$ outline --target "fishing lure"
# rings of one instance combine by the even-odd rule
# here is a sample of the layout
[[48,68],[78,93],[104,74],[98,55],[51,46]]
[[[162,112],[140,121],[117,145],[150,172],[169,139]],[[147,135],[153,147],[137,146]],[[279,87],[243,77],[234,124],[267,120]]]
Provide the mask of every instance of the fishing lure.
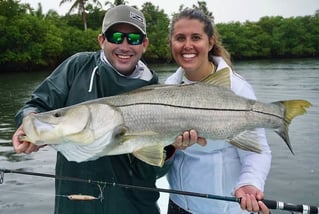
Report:
[[90,195],[89,195],[73,194],[72,195],[68,195],[67,198],[71,200],[76,200],[87,201],[99,199],[95,197]]

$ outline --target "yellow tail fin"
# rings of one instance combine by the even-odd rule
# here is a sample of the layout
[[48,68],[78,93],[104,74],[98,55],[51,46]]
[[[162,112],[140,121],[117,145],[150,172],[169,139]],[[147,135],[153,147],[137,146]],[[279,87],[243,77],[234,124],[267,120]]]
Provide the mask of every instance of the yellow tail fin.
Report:
[[289,100],[287,101],[282,101],[281,103],[284,105],[285,109],[285,121],[288,123],[290,123],[293,118],[299,115],[306,113],[306,109],[312,106],[311,103],[305,100]]
[[284,111],[284,121],[283,126],[276,130],[276,133],[283,139],[290,150],[293,155],[294,153],[291,146],[288,134],[288,127],[291,122],[292,119],[297,116],[306,113],[306,109],[310,107],[311,107],[311,103],[305,100],[286,100],[288,101],[283,101],[275,102],[278,104],[284,106],[285,110]]

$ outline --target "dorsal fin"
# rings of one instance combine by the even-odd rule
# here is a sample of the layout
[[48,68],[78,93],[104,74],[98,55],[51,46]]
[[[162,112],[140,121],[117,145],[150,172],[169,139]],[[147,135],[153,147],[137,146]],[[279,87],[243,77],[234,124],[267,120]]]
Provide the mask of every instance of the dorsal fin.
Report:
[[224,87],[230,89],[231,85],[230,84],[230,69],[226,67],[218,71],[211,74],[201,81],[202,82],[213,85],[218,86]]

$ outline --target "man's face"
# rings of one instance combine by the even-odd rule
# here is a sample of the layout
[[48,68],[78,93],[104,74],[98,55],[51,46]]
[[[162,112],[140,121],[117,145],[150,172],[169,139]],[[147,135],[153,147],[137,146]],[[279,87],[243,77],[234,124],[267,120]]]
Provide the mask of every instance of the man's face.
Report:
[[[145,52],[148,45],[148,40],[146,36],[141,44],[135,45],[129,44],[127,38],[127,34],[124,39],[121,43],[117,44],[110,42],[101,34],[99,36],[99,41],[100,45],[104,52],[107,59],[117,71],[124,75],[130,75],[134,70],[143,53]],[[126,34],[131,33],[141,33],[137,28],[129,24],[116,24],[106,31],[109,32],[118,32]]]

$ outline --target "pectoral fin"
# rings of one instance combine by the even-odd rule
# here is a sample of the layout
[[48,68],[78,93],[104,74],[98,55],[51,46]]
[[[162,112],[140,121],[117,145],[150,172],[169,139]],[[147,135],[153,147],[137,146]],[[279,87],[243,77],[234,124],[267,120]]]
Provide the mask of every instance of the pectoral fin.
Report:
[[150,131],[140,132],[136,132],[132,133],[125,127],[120,127],[116,132],[115,137],[118,141],[123,143],[124,142],[129,141],[134,138],[147,137],[158,136],[158,133],[156,132]]
[[166,153],[164,151],[164,145],[159,143],[155,145],[146,147],[143,148],[134,152],[133,153],[134,156],[139,159],[151,165],[158,166],[163,166],[166,157]]
[[233,138],[228,140],[229,143],[241,149],[258,153],[261,153],[262,151],[260,143],[258,141],[258,136],[256,132],[257,131],[244,131]]
[[125,135],[130,136],[154,136],[159,134],[159,133],[152,131],[146,131],[142,132],[128,133]]
[[[158,166],[163,166],[166,156],[166,154],[164,150],[165,145],[162,143],[154,143],[153,145],[149,146],[141,147],[143,148],[133,151],[132,153],[136,158],[147,163],[151,165]],[[141,141],[145,141],[145,138],[151,138],[150,141],[153,141],[158,135],[159,137],[159,133],[151,131],[131,132],[125,127],[120,127],[117,131],[115,137],[118,142],[122,144],[125,144],[126,149],[130,150],[127,148],[133,146],[134,148],[134,142]]]

